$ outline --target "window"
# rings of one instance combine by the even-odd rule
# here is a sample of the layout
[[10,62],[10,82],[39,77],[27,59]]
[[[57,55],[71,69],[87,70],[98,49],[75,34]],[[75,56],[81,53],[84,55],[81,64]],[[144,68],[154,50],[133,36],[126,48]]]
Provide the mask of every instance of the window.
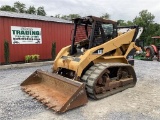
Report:
[[112,36],[113,32],[113,24],[102,24],[102,27],[104,31],[105,36]]

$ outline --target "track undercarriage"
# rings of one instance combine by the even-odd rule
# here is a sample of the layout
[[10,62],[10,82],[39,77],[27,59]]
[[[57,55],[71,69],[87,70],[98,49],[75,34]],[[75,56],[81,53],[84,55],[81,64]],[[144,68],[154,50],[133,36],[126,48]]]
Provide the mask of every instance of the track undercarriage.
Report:
[[95,99],[100,99],[124,90],[131,87],[134,87],[136,83],[136,76],[133,68],[131,65],[122,63],[100,63],[93,65],[90,69],[86,71],[86,73],[82,76],[82,80],[86,83],[86,90],[89,96]]

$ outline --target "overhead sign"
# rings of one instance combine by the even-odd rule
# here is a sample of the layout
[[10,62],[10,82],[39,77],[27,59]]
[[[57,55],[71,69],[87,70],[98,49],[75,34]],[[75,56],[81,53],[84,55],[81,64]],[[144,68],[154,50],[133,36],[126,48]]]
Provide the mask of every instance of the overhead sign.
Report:
[[12,44],[42,44],[41,29],[41,28],[26,27],[12,26],[11,27],[11,34]]

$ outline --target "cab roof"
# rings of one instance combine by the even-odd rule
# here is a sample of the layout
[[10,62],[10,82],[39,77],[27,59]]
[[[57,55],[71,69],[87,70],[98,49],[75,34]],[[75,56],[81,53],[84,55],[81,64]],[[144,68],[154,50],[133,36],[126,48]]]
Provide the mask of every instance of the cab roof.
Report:
[[95,21],[100,22],[106,24],[104,23],[109,24],[117,24],[117,22],[112,20],[109,20],[97,17],[93,16],[86,16],[88,17],[77,18],[73,19],[73,22],[76,23],[87,24],[91,24]]

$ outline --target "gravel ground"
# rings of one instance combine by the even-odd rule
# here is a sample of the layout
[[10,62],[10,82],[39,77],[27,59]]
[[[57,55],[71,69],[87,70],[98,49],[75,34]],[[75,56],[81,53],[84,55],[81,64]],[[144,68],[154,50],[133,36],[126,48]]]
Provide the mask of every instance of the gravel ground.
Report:
[[27,77],[33,72],[37,69],[41,69],[50,71],[51,66],[47,66],[35,67],[20,69],[16,69],[0,70],[0,120],[11,120],[9,119],[18,120],[71,120],[75,119],[80,120],[120,120],[160,120],[160,73],[159,75],[160,67],[160,63],[156,61],[143,61],[135,60],[135,69],[137,76],[138,80],[137,84],[134,88],[130,88],[124,91],[106,98],[97,101],[90,99],[87,105],[78,108],[67,112],[63,114],[57,114],[52,111],[47,109],[40,103],[30,97],[25,93],[21,91],[20,84]]

